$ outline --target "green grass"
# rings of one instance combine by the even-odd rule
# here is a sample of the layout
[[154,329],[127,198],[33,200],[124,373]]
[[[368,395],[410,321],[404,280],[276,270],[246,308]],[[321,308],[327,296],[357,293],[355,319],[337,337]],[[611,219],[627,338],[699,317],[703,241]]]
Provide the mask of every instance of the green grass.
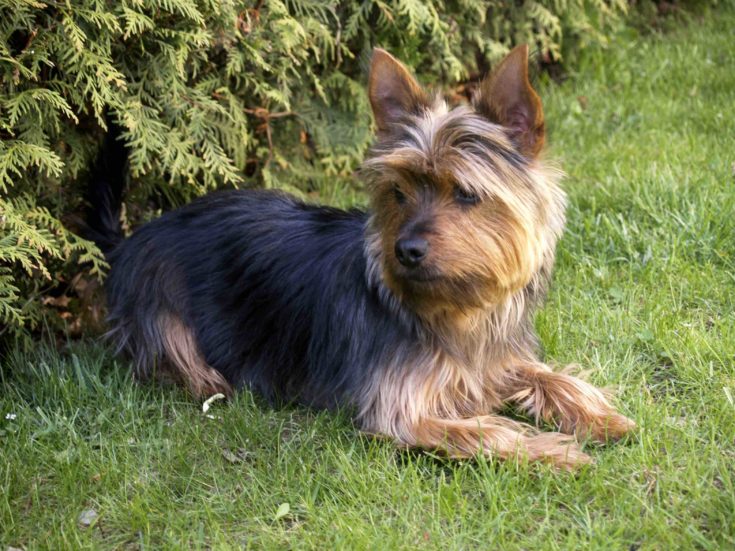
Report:
[[[543,85],[552,156],[560,159],[569,175],[566,184],[571,200],[568,229],[560,248],[554,287],[536,322],[549,360],[557,363],[580,362],[596,384],[617,387],[621,410],[640,424],[640,430],[623,444],[587,448],[598,463],[574,475],[555,473],[548,468],[479,461],[445,462],[427,454],[398,452],[389,444],[361,437],[346,418],[299,409],[271,410],[247,393],[213,407],[210,419],[179,390],[133,384],[122,362],[92,343],[71,344],[59,353],[43,347],[32,353],[13,353],[3,362],[0,392],[0,546],[53,549],[162,547],[166,548],[573,549],[732,549],[735,545],[735,105],[735,11],[724,9],[660,36],[623,35],[607,52],[586,51],[577,72],[561,85]],[[100,515],[90,528],[78,526],[79,513],[92,508]]]

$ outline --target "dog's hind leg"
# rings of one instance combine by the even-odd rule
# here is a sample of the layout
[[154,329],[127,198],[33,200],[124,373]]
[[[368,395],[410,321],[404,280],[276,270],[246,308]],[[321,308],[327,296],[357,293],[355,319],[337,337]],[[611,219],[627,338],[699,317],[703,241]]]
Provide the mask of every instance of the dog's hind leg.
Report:
[[178,316],[167,314],[159,317],[159,325],[165,357],[166,367],[178,379],[185,384],[192,396],[199,399],[206,398],[220,392],[229,398],[233,393],[232,387],[219,372],[208,365],[200,352],[194,335],[191,329],[184,324]]

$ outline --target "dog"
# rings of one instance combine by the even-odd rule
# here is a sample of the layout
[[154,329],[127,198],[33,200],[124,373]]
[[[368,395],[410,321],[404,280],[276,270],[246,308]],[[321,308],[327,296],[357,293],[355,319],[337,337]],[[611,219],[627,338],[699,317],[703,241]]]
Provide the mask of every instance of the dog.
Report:
[[[617,412],[604,392],[565,371],[554,371],[540,360],[531,316],[545,296],[554,261],[556,244],[564,229],[566,197],[559,185],[561,174],[541,158],[545,137],[542,104],[528,77],[528,47],[519,45],[480,84],[471,104],[448,108],[442,98],[429,95],[402,64],[383,49],[373,50],[368,91],[377,130],[376,141],[359,171],[371,198],[368,212],[309,205],[281,192],[236,190],[215,192],[146,224],[119,244],[120,228],[112,230],[108,248],[111,270],[105,283],[112,339],[132,358],[135,374],[142,380],[163,372],[180,380],[197,399],[248,387],[275,403],[294,402],[318,408],[348,408],[360,430],[389,438],[400,446],[437,450],[451,457],[489,456],[505,460],[543,461],[565,470],[590,462],[578,439],[617,440],[635,427],[634,422]],[[509,405],[536,420],[537,428],[498,414]],[[558,432],[543,432],[538,424],[552,424]],[[98,214],[110,227],[111,214]]]

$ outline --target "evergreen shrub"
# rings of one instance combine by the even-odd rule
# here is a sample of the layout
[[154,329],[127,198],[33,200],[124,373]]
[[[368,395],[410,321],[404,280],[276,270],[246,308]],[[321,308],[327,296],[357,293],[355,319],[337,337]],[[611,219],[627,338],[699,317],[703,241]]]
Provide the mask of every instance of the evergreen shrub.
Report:
[[371,140],[371,120],[364,88],[366,68],[372,46],[381,45],[416,70],[423,82],[454,86],[478,77],[515,44],[529,42],[543,61],[561,61],[587,45],[604,43],[607,31],[626,13],[626,0],[368,0],[364,1],[276,0],[233,1],[225,0],[0,0],[0,335],[24,337],[46,324],[54,329],[64,316],[69,320],[81,283],[104,273],[106,265],[96,246],[76,235],[71,219],[82,211],[87,172],[99,148],[109,119],[117,122],[130,149],[130,176],[123,222],[128,227],[217,187],[277,187],[335,203],[350,202],[357,194],[353,173]]

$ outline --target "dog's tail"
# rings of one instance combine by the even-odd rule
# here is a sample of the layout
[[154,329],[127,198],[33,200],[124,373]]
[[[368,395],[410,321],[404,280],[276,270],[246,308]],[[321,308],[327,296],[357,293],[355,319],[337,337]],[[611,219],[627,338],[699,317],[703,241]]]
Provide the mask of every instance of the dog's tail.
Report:
[[95,242],[107,257],[124,238],[124,235],[120,219],[127,169],[128,151],[121,137],[121,128],[112,121],[108,114],[107,121],[108,130],[97,158],[90,172],[87,193],[87,200],[88,206],[82,232],[84,237]]

